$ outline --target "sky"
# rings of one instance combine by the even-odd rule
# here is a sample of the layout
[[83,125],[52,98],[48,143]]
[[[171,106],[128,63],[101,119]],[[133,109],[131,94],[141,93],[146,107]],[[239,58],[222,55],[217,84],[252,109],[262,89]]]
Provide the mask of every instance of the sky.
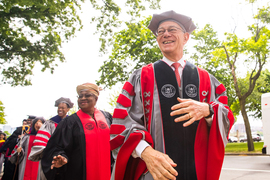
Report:
[[[76,86],[83,83],[90,82],[95,83],[99,78],[98,70],[107,56],[99,56],[99,51],[100,43],[98,39],[98,35],[94,35],[95,29],[95,25],[89,23],[95,11],[91,8],[91,4],[87,1],[82,7],[82,12],[80,15],[84,27],[81,31],[76,33],[76,37],[68,42],[63,44],[62,51],[66,58],[66,63],[59,63],[59,66],[55,68],[54,75],[48,71],[42,72],[40,66],[37,65],[34,69],[34,76],[31,77],[32,81],[32,86],[22,87],[21,86],[13,87],[9,85],[4,85],[0,86],[0,99],[3,103],[5,108],[6,119],[9,125],[13,127],[21,125],[22,120],[27,118],[28,115],[42,116],[47,119],[57,114],[57,109],[54,105],[55,101],[61,97],[68,97],[77,106],[77,99]],[[245,27],[255,22],[249,20],[252,15],[250,6],[246,4],[244,0],[191,0],[187,1],[179,0],[161,0],[161,10],[150,10],[143,13],[143,15],[148,16],[154,13],[159,13],[170,10],[192,17],[193,21],[201,28],[208,23],[212,25],[214,30],[218,32],[218,35],[222,37],[225,32],[231,32],[235,31],[239,36],[249,35]],[[108,105],[110,94],[119,90],[119,86],[111,90],[107,89],[101,92],[97,104],[97,108],[113,112],[113,108]]]

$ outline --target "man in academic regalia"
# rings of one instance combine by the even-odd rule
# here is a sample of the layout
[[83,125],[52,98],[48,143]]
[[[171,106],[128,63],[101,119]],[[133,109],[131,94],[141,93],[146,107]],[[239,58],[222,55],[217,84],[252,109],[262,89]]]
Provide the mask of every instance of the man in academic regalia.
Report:
[[110,131],[111,137],[110,143],[116,163],[112,175],[112,180],[132,179],[149,180],[175,179],[180,180],[218,180],[219,178],[224,156],[224,149],[226,145],[229,131],[234,121],[233,115],[227,104],[228,100],[226,94],[226,89],[213,75],[185,60],[183,56],[183,49],[188,40],[191,33],[196,28],[190,17],[170,11],[159,14],[154,14],[148,28],[155,34],[160,49],[163,54],[163,58],[152,64],[147,65],[142,68],[135,71],[124,85],[122,92],[119,96],[117,102],[117,106],[114,111],[113,120]]
[[108,118],[111,116],[107,112],[99,110],[95,107],[99,94],[99,88],[97,85],[90,83],[87,83],[77,86],[78,100],[78,105],[80,109],[77,112],[61,121],[49,140],[43,154],[42,160],[41,161],[43,170],[45,175],[48,180],[53,180],[55,179],[60,180],[109,180],[111,171],[110,156],[110,146],[109,142],[110,140]]

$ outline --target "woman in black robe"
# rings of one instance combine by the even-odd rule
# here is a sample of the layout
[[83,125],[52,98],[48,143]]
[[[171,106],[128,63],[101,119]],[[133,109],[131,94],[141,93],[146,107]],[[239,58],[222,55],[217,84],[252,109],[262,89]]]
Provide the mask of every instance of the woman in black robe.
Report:
[[89,83],[86,83],[81,85],[77,86],[78,99],[78,103],[80,110],[76,113],[66,118],[59,123],[54,133],[49,140],[44,152],[42,160],[42,167],[46,178],[51,180],[55,179],[76,180],[110,180],[111,163],[110,165],[109,125],[108,122],[110,122],[112,117],[109,113],[101,111],[95,108],[96,103],[99,95],[99,89],[97,85]]

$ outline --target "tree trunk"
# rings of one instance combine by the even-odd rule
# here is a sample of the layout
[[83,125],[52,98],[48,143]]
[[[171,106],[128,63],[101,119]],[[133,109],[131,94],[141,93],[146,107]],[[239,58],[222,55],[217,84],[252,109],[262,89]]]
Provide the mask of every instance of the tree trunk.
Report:
[[241,111],[242,116],[244,120],[246,133],[247,137],[248,152],[249,151],[254,151],[254,146],[252,137],[251,132],[250,124],[249,121],[245,107],[245,99],[243,100],[239,100]]

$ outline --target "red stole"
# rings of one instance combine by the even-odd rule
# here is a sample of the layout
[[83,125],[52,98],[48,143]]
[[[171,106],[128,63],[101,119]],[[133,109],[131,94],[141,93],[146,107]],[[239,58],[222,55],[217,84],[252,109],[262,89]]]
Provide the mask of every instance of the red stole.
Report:
[[109,143],[110,139],[109,128],[107,124],[106,120],[103,114],[99,110],[95,109],[94,116],[96,120],[92,119],[89,115],[85,113],[81,110],[78,111],[77,114],[81,121],[84,131],[85,138],[86,156],[86,180],[109,180],[111,175],[110,158],[110,145]]
[[27,154],[26,158],[27,158],[25,166],[24,178],[22,179],[27,180],[36,180],[38,175],[39,165],[39,161],[36,162],[28,160],[28,157],[30,153],[31,149],[33,145],[33,142],[35,138],[35,135],[29,135],[29,141]]

